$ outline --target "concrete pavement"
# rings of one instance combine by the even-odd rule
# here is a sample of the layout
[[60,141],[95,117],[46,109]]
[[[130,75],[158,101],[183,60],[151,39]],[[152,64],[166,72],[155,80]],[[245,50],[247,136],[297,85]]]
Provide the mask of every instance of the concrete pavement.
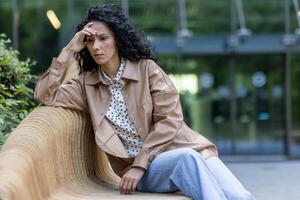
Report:
[[246,188],[254,195],[257,200],[300,200],[300,160],[295,161],[291,160],[281,160],[262,162],[250,162],[228,161],[228,159],[223,159],[221,158],[232,171],[239,179]]

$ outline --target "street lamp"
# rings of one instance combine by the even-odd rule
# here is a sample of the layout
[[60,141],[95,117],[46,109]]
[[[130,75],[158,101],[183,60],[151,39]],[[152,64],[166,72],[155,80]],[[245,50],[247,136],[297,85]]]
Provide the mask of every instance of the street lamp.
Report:
[[293,0],[293,2],[295,10],[296,17],[298,26],[299,27],[295,30],[295,34],[298,36],[300,36],[300,14],[298,0]]
[[239,22],[239,28],[238,30],[233,32],[229,37],[225,46],[232,50],[240,45],[240,43],[241,43],[245,42],[247,38],[251,36],[252,34],[251,30],[246,27],[246,23],[245,20],[243,7],[242,2],[242,0],[234,0],[233,2],[236,8],[238,20]]
[[193,35],[191,31],[188,29],[187,25],[186,8],[185,4],[185,0],[178,0],[179,17],[180,23],[180,28],[177,32],[177,40],[176,42],[178,47],[180,47],[184,46],[184,38],[191,37]]
[[245,39],[251,35],[251,30],[247,29],[245,21],[244,12],[242,2],[242,0],[236,0],[236,5],[237,11],[239,22],[240,28],[237,32],[237,36],[241,39]]
[[[286,46],[294,46],[298,44],[299,44],[300,36],[300,16],[299,5],[298,0],[293,0],[293,3],[295,11],[296,18],[298,26],[294,32],[294,34],[293,34],[288,31],[285,34],[283,38],[283,44]],[[286,23],[288,24],[290,23],[289,16],[288,17],[287,15],[288,19],[286,19]],[[287,2],[288,4],[288,1]]]

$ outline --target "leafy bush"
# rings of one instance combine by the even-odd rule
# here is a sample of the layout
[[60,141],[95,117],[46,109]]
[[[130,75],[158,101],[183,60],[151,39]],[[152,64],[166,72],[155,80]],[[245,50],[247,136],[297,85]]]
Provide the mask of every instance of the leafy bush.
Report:
[[34,83],[37,79],[36,76],[30,74],[30,68],[36,63],[28,59],[25,61],[20,61],[18,57],[19,52],[7,46],[12,42],[3,34],[0,34],[0,148],[9,134],[20,122],[36,105],[33,99],[33,87]]

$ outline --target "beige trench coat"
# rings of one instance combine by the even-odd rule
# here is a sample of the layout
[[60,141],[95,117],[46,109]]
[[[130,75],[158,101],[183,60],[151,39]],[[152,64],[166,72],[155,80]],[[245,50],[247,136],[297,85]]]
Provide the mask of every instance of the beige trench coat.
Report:
[[123,145],[118,136],[112,129],[105,117],[106,110],[109,106],[110,98],[108,87],[103,80],[103,77],[99,70],[95,71],[82,73],[78,77],[71,80],[64,84],[61,83],[68,64],[58,62],[55,57],[51,65],[47,71],[42,75],[37,83],[35,91],[35,98],[46,105],[53,106],[59,106],[67,108],[74,109],[90,113],[95,134],[95,139],[98,146],[107,153],[109,159],[113,169],[117,174],[121,176],[132,166],[137,166],[146,169],[152,160],[160,153],[177,148],[184,147],[192,148],[197,151],[205,158],[213,155],[217,156],[217,151],[216,146],[200,134],[189,128],[183,121],[183,116],[178,93],[175,87],[169,78],[157,64],[151,60],[142,60],[135,62],[127,60],[125,70],[122,76],[121,81],[123,88],[123,96],[128,109],[130,118],[133,121],[138,133],[142,139],[143,145],[138,155],[134,158],[129,158]]

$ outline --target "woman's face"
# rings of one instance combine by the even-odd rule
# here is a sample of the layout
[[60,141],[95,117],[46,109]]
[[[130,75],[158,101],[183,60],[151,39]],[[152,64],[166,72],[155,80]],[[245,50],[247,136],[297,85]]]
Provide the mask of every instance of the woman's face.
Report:
[[94,29],[97,33],[97,35],[95,35],[87,36],[87,48],[89,51],[91,55],[97,64],[102,65],[109,63],[111,60],[115,59],[119,59],[117,46],[115,41],[113,32],[103,23],[102,22],[94,21],[92,26],[90,28]]

